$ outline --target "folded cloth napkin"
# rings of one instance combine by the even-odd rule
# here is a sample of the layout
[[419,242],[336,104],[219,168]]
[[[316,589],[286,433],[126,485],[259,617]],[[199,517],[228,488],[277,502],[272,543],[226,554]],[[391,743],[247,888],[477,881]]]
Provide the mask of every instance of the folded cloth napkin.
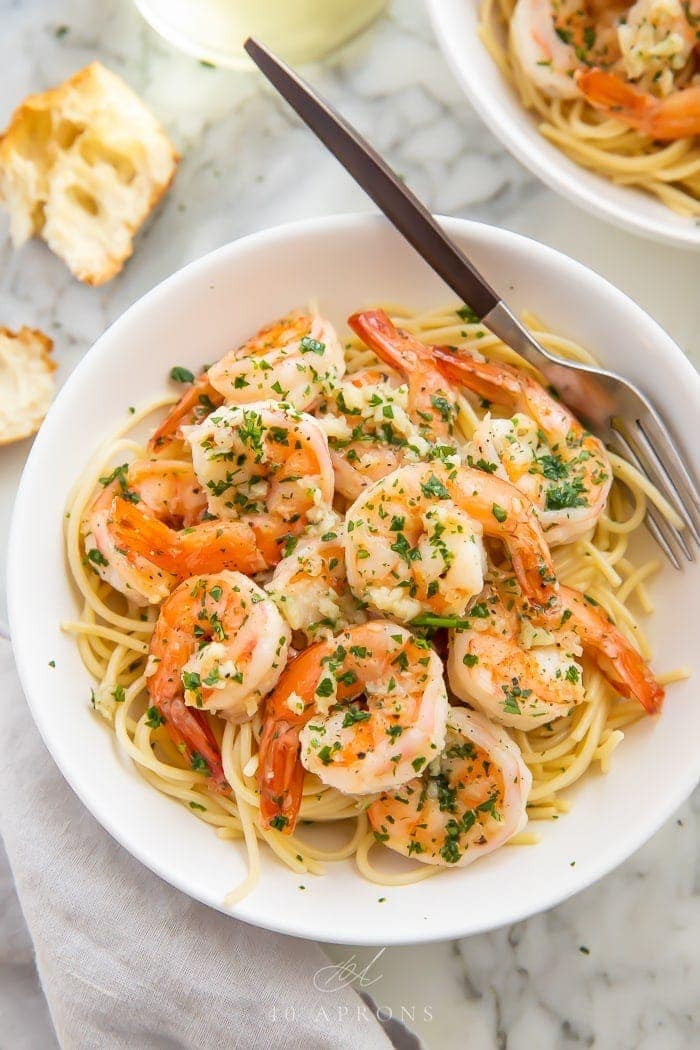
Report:
[[9,642],[0,639],[0,780],[1,788],[0,825],[20,900],[35,947],[37,966],[60,1045],[65,1048],[140,1048],[252,1049],[261,1048],[388,1048],[393,1045],[370,1010],[351,987],[329,994],[314,988],[313,974],[330,961],[316,944],[261,931],[200,905],[167,885],[130,856],[103,831],[70,790],[48,754],[33,723],[15,673]]

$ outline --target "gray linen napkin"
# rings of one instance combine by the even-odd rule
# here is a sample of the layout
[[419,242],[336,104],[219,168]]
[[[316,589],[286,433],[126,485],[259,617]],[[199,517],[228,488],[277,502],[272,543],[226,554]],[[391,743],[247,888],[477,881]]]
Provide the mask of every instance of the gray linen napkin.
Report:
[[59,773],[34,726],[15,673],[9,642],[0,639],[0,825],[20,900],[35,947],[37,965],[59,1042],[63,1048],[164,1048],[217,1048],[297,1048],[356,1048],[384,1050],[392,1045],[370,1010],[350,987],[330,994],[315,989],[312,975],[329,960],[315,944],[254,929],[194,902],[156,877],[115,843],[83,807]]

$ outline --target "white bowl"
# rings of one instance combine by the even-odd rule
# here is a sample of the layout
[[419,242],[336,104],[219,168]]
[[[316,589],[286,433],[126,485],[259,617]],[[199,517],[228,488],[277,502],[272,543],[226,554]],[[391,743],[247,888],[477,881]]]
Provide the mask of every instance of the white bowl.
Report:
[[[77,602],[66,573],[61,529],[66,495],[92,451],[123,420],[127,408],[162,392],[173,363],[195,368],[216,358],[266,321],[313,297],[339,327],[350,312],[384,298],[427,309],[452,300],[444,285],[380,216],[345,216],[298,223],[253,235],[224,247],[185,268],[148,293],[104,333],[61,391],[34,443],[18,492],[9,551],[9,597],[12,632],[20,676],[35,720],[54,759],[81,800],[120,843],[155,872],[187,894],[221,910],[223,897],[245,874],[244,854],[237,843],[224,842],[180,806],[149,787],[117,749],[112,732],[89,708],[90,678],[79,659],[74,640],[60,632],[59,621],[76,616]],[[257,925],[318,940],[385,945],[451,938],[497,927],[549,907],[600,878],[642,844],[689,794],[700,770],[700,706],[696,701],[697,683],[674,685],[661,718],[636,724],[617,753],[609,776],[591,775],[572,793],[572,814],[542,827],[541,845],[504,849],[464,870],[453,870],[412,886],[385,889],[362,880],[350,862],[329,867],[326,877],[294,876],[264,849],[261,885],[234,909],[237,917]],[[638,306],[596,274],[555,251],[509,232],[449,218],[444,226],[516,309],[534,309],[552,328],[586,344],[607,364],[652,390],[658,404],[682,434],[693,435],[700,412],[700,379],[674,343]],[[672,668],[694,655],[689,625],[700,623],[700,568],[696,564],[681,574],[667,568],[652,589],[658,608],[651,631],[660,668]]]
[[693,219],[678,215],[653,197],[633,187],[621,186],[575,163],[538,132],[536,116],[525,109],[517,93],[501,72],[477,34],[481,0],[426,0],[439,43],[461,87],[486,125],[515,157],[550,187],[584,209],[625,229],[661,242],[687,248],[700,248],[700,225]]

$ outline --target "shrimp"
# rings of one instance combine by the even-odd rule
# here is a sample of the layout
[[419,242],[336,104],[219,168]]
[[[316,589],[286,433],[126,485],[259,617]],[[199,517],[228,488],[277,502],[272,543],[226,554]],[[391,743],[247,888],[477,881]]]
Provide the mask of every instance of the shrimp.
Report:
[[350,326],[363,341],[382,360],[400,373],[408,383],[408,414],[418,428],[419,433],[428,443],[455,444],[452,440],[456,410],[455,395],[442,374],[436,369],[431,348],[409,333],[395,327],[386,313],[381,309],[364,311],[353,315],[347,320]]
[[112,504],[110,524],[120,551],[128,562],[140,567],[143,558],[152,572],[155,566],[170,575],[160,581],[162,592],[159,597],[148,597],[149,602],[160,601],[172,588],[176,582],[196,574],[230,570],[252,575],[272,568],[280,558],[279,549],[272,550],[272,560],[268,560],[260,546],[268,541],[266,535],[260,537],[250,523],[237,520],[205,520],[192,527],[177,530],[154,518],[118,495]]
[[154,432],[148,442],[148,449],[152,454],[161,455],[174,449],[177,442],[182,439],[182,426],[199,422],[223,403],[223,398],[209,383],[207,372],[203,371],[195,381],[191,383],[163,421]]
[[596,108],[651,137],[659,141],[672,140],[700,134],[700,85],[695,85],[678,90],[664,98],[659,98],[624,81],[614,74],[598,69],[593,69],[580,74],[577,79],[577,84],[587,101]]
[[288,834],[293,830],[300,807],[305,768],[344,794],[362,795],[402,785],[426,765],[443,749],[448,704],[441,660],[429,644],[413,637],[406,629],[384,620],[349,627],[331,640],[315,643],[289,664],[265,706],[263,731],[259,752],[260,819],[263,827],[274,827]]
[[669,95],[674,89],[674,76],[685,68],[694,50],[698,45],[697,26],[700,19],[700,0],[638,0],[629,9],[624,20],[618,27],[617,31],[621,52],[620,68],[626,78],[645,88],[663,96]]
[[331,324],[317,313],[294,311],[264,328],[239,348],[228,353],[209,369],[207,376],[213,388],[221,394],[227,403],[240,405],[272,399],[288,402],[299,410],[309,409],[321,398],[328,384],[342,377],[346,368],[343,349]]
[[179,744],[183,742],[192,768],[209,774],[219,790],[226,787],[218,746],[204,715],[208,711],[235,723],[249,720],[256,711],[263,696],[275,686],[286,664],[291,633],[271,599],[245,575],[233,571],[186,579],[164,602],[151,640],[146,675],[149,696]]
[[550,554],[532,505],[511,483],[466,466],[450,470],[439,463],[404,466],[369,488],[347,511],[345,547],[348,581],[356,597],[400,621],[410,622],[423,613],[439,617],[462,617],[471,598],[482,590],[486,565],[483,535],[500,539],[508,548],[516,573],[530,599],[537,604],[556,603],[556,582]]
[[88,564],[101,578],[138,605],[160,602],[169,592],[174,581],[141,555],[133,558],[123,546],[115,529],[114,506],[117,500],[141,508],[139,514],[177,528],[191,527],[200,521],[206,510],[206,495],[191,467],[182,461],[148,460],[119,465],[107,476],[100,478],[101,488],[86,510],[81,526]]
[[619,58],[619,45],[616,29],[616,15],[628,5],[624,3],[611,3],[600,0],[518,0],[510,22],[510,38],[513,51],[522,70],[529,80],[548,97],[562,99],[574,99],[580,95],[574,77],[575,72],[586,64],[597,62],[608,65]]
[[456,696],[479,708],[484,714],[501,724],[526,731],[567,715],[585,699],[584,670],[580,658],[585,655],[593,659],[612,686],[625,697],[637,699],[649,714],[660,711],[664,693],[639,653],[611,622],[599,606],[594,605],[579,592],[563,586],[559,590],[560,607],[556,617],[543,617],[522,598],[514,580],[502,579],[488,585],[471,611],[468,628],[451,632],[447,668],[450,687]]
[[390,849],[426,864],[463,867],[496,850],[521,830],[527,821],[526,804],[533,779],[516,744],[481,715],[466,709],[449,707],[445,748],[422,773],[398,789],[387,791],[368,808],[368,816],[376,838]]
[[354,597],[347,586],[342,524],[319,537],[307,537],[286,557],[280,561],[266,590],[275,602],[287,622],[294,631],[303,631],[309,639],[334,633],[344,625],[363,622],[366,618],[361,605]]
[[311,524],[321,522],[329,512],[334,492],[334,477],[326,437],[315,419],[284,404],[261,402],[245,406],[230,406],[219,409],[198,425],[184,429],[184,434],[191,448],[194,468],[207,493],[209,513],[217,518],[243,520],[253,528],[259,548],[270,565],[278,562],[289,539],[298,535]]
[[437,365],[455,383],[460,383],[489,401],[515,408],[517,414],[508,420],[486,417],[476,428],[473,438],[477,464],[506,478],[528,497],[535,506],[548,543],[554,545],[573,542],[594,527],[605,507],[613,478],[612,467],[602,442],[585,429],[572,413],[527,373],[506,365],[483,361],[437,348],[434,353]]
[[387,475],[407,461],[429,457],[432,446],[421,435],[408,413],[408,387],[393,370],[383,371],[376,368],[368,368],[345,378],[318,408],[317,417],[328,438],[337,492],[352,501],[372,483]]

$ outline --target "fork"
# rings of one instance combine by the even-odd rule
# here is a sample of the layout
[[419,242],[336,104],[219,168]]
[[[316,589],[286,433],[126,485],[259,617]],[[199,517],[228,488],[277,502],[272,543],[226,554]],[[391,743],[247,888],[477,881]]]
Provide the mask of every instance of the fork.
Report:
[[698,486],[678,448],[678,444],[647,396],[635,384],[609,371],[556,357],[536,340],[454,242],[450,240],[427,209],[394,174],[382,158],[311,86],[255,39],[249,38],[244,45],[247,53],[271,83],[427,263],[475,313],[481,323],[535,367],[555,389],[559,398],[614,452],[631,462],[652,482],[676,512],[673,517],[664,514],[648,499],[646,526],[675,568],[681,569],[682,559],[695,560],[694,544],[700,544],[700,495]]

